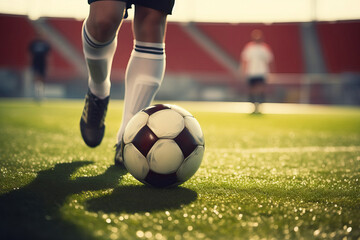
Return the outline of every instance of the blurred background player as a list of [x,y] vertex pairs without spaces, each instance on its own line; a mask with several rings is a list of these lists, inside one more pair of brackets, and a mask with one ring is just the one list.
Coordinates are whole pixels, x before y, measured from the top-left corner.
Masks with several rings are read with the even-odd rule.
[[249,90],[249,101],[254,104],[254,109],[253,113],[256,114],[260,113],[259,105],[265,101],[265,86],[266,80],[270,71],[273,71],[273,54],[268,44],[265,43],[263,33],[261,30],[256,29],[251,32],[251,42],[247,43],[241,53],[241,63],[240,68],[241,76],[246,79],[248,84]]
[[35,100],[40,101],[44,98],[44,85],[46,77],[47,65],[48,56],[50,52],[51,48],[49,43],[38,33],[37,33],[36,37],[30,42],[28,51],[29,50],[31,61],[31,72],[34,85],[34,96]]
[[88,69],[89,75],[88,85],[89,89],[85,99],[85,104],[82,116],[80,122],[81,134],[86,144],[91,147],[95,147],[100,144],[104,135],[105,125],[104,123],[110,94],[110,74],[113,58],[117,45],[117,35],[123,19],[127,17],[127,9],[135,5],[135,12],[133,23],[134,46],[127,67],[125,75],[125,86],[124,109],[122,121],[117,136],[117,140],[115,158],[115,164],[122,165],[122,137],[126,126],[131,117],[140,110],[150,105],[161,84],[165,70],[165,43],[164,43],[167,19],[167,15],[171,14],[175,0],[118,0],[106,1],[88,0],[90,7],[90,12],[83,24],[82,33],[83,49]]

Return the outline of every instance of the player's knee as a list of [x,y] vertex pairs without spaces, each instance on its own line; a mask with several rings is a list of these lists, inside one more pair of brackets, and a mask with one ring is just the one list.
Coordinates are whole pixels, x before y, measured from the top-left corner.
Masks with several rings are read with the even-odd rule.
[[95,18],[91,21],[91,27],[87,27],[92,29],[91,33],[94,38],[100,42],[105,42],[109,40],[116,34],[117,30],[118,29],[122,19],[122,16],[99,16]]
[[142,9],[136,12],[135,22],[134,27],[136,39],[141,41],[152,42],[162,42],[165,33],[166,19],[166,15],[155,10]]

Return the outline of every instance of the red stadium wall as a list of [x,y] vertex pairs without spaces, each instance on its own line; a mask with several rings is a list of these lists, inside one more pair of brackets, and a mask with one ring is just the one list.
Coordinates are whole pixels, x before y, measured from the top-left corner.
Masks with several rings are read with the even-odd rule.
[[328,70],[330,73],[353,72],[360,72],[360,21],[352,21],[350,22],[339,22],[329,23],[323,22],[317,23],[317,31],[319,35],[320,43]]
[[[171,73],[188,72],[222,72],[227,71],[213,59],[184,32],[179,24],[175,23],[169,23],[167,29],[166,49],[167,61],[167,72]],[[118,45],[113,64],[113,68],[121,71],[125,70],[129,57],[133,47],[133,39],[131,21],[124,21],[119,32]],[[66,19],[49,19],[48,22],[70,42],[74,45],[79,52],[82,52],[82,46],[80,33],[82,22]]]
[[[79,54],[83,54],[82,51],[81,30],[82,26],[82,21],[78,21],[70,19],[59,19],[51,18],[53,19],[48,19],[48,23],[53,27],[67,39],[75,48]],[[131,22],[125,21],[122,26],[120,30],[119,35],[121,35],[121,38],[118,38],[118,46],[115,55],[113,63],[113,69],[117,69],[123,71],[126,67],[126,65],[132,49],[132,41],[133,43],[132,37]]]
[[203,23],[198,25],[200,29],[227,52],[231,56],[236,60],[239,61],[240,54],[246,43],[250,41],[250,34],[252,30],[259,29],[263,31],[266,43],[268,43],[274,53],[275,61],[275,73],[304,73],[302,50],[300,38],[299,24],[295,23],[283,24],[274,24],[270,25],[260,24],[215,24]]
[[[0,33],[2,37],[0,47],[1,56],[0,59],[0,68],[5,68],[23,71],[29,66],[30,60],[28,49],[28,45],[37,34],[30,21],[26,17],[20,16],[16,16],[0,15]],[[74,76],[75,69],[62,55],[58,50],[53,48],[49,55],[49,65],[48,72],[49,76],[59,79],[65,79]]]
[[167,67],[167,71],[177,73],[185,72],[190,73],[226,73],[227,70],[214,59],[197,43],[184,31],[180,24],[176,23],[170,23],[168,26],[166,40]]
[[21,17],[3,16],[0,15],[0,30],[1,38],[0,51],[1,55],[0,60],[0,64],[1,68],[9,68],[17,70],[22,70],[28,64],[29,60],[27,53],[28,53],[28,48],[29,40],[35,36],[35,32],[30,22],[25,17]]

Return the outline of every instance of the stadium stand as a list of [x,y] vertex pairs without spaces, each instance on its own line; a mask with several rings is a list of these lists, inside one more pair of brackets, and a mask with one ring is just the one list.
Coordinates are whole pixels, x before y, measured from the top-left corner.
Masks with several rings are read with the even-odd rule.
[[234,59],[238,60],[242,49],[247,42],[250,41],[250,34],[253,29],[259,29],[264,32],[265,40],[273,50],[276,62],[276,73],[303,73],[304,71],[303,65],[302,50],[300,38],[299,23],[273,24],[269,25],[261,24],[229,24],[221,23],[217,24],[205,23],[198,23],[199,28],[229,53]]
[[[3,57],[0,58],[0,68],[5,69],[3,68],[13,69],[19,71],[25,71],[28,67],[29,62],[28,45],[35,36],[36,35],[36,31],[27,17],[21,16],[0,15],[0,30],[1,36],[7,36],[1,38],[0,51]],[[62,55],[56,48],[52,48],[49,60],[49,81],[66,81],[70,79],[74,76],[74,68]]]
[[1,68],[8,68],[16,70],[23,70],[28,63],[27,53],[29,40],[35,36],[35,32],[30,22],[24,17],[19,17],[3,15],[0,15],[0,33],[2,37],[1,39],[0,50],[2,57],[0,57],[0,64]]
[[346,21],[344,22],[321,22],[317,23],[317,30],[321,44],[327,67],[327,70],[331,73],[356,72],[360,72],[360,21]]
[[[265,35],[265,39],[272,48],[276,57],[276,73],[304,73],[301,39],[298,23],[264,24],[255,24],[197,23],[198,28],[228,53],[234,60],[238,61],[241,50],[249,38],[251,30],[255,28],[261,29]],[[355,22],[338,22],[334,23],[322,22],[317,24],[318,33],[328,70],[332,73],[338,73],[346,71],[360,71],[360,63],[359,59],[360,53],[360,31],[355,31],[360,28],[360,21]],[[167,72],[172,73],[186,72],[191,73],[226,73],[227,70],[216,61],[183,30],[180,23],[169,22],[167,33]],[[28,42],[35,36],[35,31],[30,21],[25,16],[18,16],[0,15],[0,30],[3,36],[0,48],[2,53],[9,57],[0,59],[0,65],[22,70],[27,64],[26,52]],[[82,54],[80,30],[82,22],[72,19],[61,19],[51,18],[46,21],[60,33]],[[127,60],[132,48],[131,21],[125,21],[120,31],[121,36],[119,40],[117,53],[113,65],[115,69],[123,71],[126,67]],[[55,49],[52,65],[64,70],[71,71],[71,65]]]
[[[224,55],[234,63],[238,63],[240,53],[245,44],[250,38],[250,32],[256,28],[260,29],[264,32],[266,41],[271,47],[275,56],[275,68],[276,82],[272,81],[269,90],[271,96],[278,96],[270,99],[270,101],[332,103],[327,96],[320,98],[322,92],[324,88],[315,84],[323,85],[327,78],[335,83],[341,80],[338,76],[322,77],[320,82],[317,75],[315,81],[307,75],[305,64],[307,60],[304,51],[303,33],[301,29],[301,23],[252,24],[248,23],[231,24],[225,23],[192,23],[196,30],[217,46]],[[236,92],[243,94],[245,90],[240,86],[236,77],[209,49],[198,41],[187,29],[189,23],[169,22],[167,30],[167,40],[166,44],[167,62],[166,77],[171,84],[180,79],[189,78],[193,85],[198,83],[209,85],[211,89],[232,88]],[[360,21],[345,21],[341,22],[317,22],[315,28],[320,44],[325,66],[329,74],[360,73]],[[35,24],[25,16],[0,15],[0,31],[1,37],[0,51],[2,56],[0,60],[0,71],[9,70],[17,72],[20,77],[27,70],[29,61],[27,48],[29,43],[35,35]],[[70,84],[75,80],[82,83],[85,76],[79,73],[79,65],[86,67],[80,62],[75,68],[73,59],[69,59],[69,54],[65,54],[58,46],[53,46],[49,63],[49,73],[48,82],[53,83]],[[119,34],[121,34],[113,64],[112,79],[114,85],[123,83],[124,74],[129,56],[132,50],[133,41],[131,21],[126,20],[123,24]],[[74,19],[47,18],[42,21],[61,36],[62,40],[71,46],[78,59],[82,59],[81,35],[80,34],[82,22]],[[302,89],[311,89],[306,93],[299,93]],[[306,86],[313,83],[313,87]],[[354,75],[350,75],[353,80]]]

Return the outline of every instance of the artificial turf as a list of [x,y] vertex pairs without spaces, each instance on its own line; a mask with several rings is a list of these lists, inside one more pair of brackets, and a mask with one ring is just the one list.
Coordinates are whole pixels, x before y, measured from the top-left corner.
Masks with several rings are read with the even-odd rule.
[[[128,174],[113,166],[115,137],[121,120],[122,101],[114,101],[110,103],[106,124],[106,134],[102,144],[94,149],[87,148],[80,137],[79,122],[84,101],[46,101],[40,104],[29,101],[2,99],[0,103],[0,239],[202,239],[360,239],[360,108],[348,109],[339,114],[338,109],[329,107],[326,114],[272,114],[254,115],[234,113],[206,112],[192,108],[192,103],[178,103],[183,107],[192,112],[201,124],[205,137],[206,152],[201,167],[191,179],[179,187],[170,189],[158,189],[144,186]],[[211,109],[211,103],[207,103],[206,109]]]

